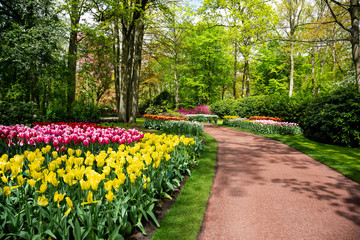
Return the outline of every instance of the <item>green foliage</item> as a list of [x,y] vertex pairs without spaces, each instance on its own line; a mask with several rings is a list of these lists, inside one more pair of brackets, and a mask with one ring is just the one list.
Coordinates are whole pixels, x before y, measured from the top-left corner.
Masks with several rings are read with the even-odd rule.
[[154,115],[158,115],[162,113],[163,112],[163,108],[160,106],[156,106],[156,105],[154,106],[152,105],[148,107],[145,111],[146,114]]
[[33,102],[21,102],[17,101],[12,103],[3,101],[0,101],[0,123],[4,125],[21,124],[30,124],[34,122],[35,121],[39,120],[39,117],[37,111],[36,104]]
[[64,102],[59,99],[54,99],[49,105],[46,111],[45,117],[46,121],[54,121],[54,122],[58,121],[62,121],[67,118],[66,109],[66,104],[64,104]]
[[211,105],[211,111],[220,116],[220,117],[227,116],[231,116],[236,115],[240,117],[263,116],[279,117],[285,119],[286,121],[297,122],[300,114],[303,110],[303,108],[307,103],[311,101],[310,96],[298,95],[291,98],[286,95],[269,95],[265,96],[254,96],[235,100],[231,99],[222,100],[215,103]]
[[185,73],[180,84],[180,96],[181,102],[188,103],[195,105],[205,104],[214,102],[220,98],[220,93],[223,86],[231,80],[231,57],[228,53],[228,39],[227,39],[223,28],[218,27],[208,28],[204,22],[199,22],[197,28],[197,29],[191,32],[185,42],[187,46],[186,53],[188,57],[186,65],[183,69]]
[[77,120],[92,119],[96,119],[98,118],[100,114],[100,110],[99,109],[95,104],[91,102],[90,102],[77,101],[73,102],[71,109],[71,114],[72,118]]
[[31,1],[19,0],[0,5],[0,11],[7,14],[0,14],[0,33],[0,76],[0,100],[9,101],[31,101],[36,102],[37,107],[44,113],[47,106],[54,97],[53,93],[56,83],[63,82],[67,78],[63,54],[61,54],[62,46],[61,40],[64,40],[65,29],[56,14],[55,5],[53,1],[45,0],[35,0]]
[[160,93],[160,94],[155,97],[153,104],[156,105],[161,106],[165,106],[172,101],[172,95],[168,92],[170,91],[165,90]]
[[189,121],[206,122],[213,120],[217,120],[219,117],[217,115],[205,114],[189,114],[185,116],[188,117]]
[[357,91],[354,84],[351,87],[339,88],[328,94],[319,96],[310,104],[306,107],[300,118],[299,124],[300,124],[304,131],[304,135],[314,140],[326,143],[335,144],[350,147],[360,147],[360,95]]
[[236,105],[235,107],[236,100],[232,99],[226,99],[224,100],[218,101],[214,103],[210,106],[212,112],[216,113],[216,114],[221,117],[226,116],[232,115],[230,116],[237,115],[236,110]]
[[145,119],[143,126],[144,128],[160,130],[166,133],[170,134],[187,135],[196,136],[200,136],[204,134],[203,130],[203,126],[201,124],[194,122],[185,121],[169,120],[159,120]]

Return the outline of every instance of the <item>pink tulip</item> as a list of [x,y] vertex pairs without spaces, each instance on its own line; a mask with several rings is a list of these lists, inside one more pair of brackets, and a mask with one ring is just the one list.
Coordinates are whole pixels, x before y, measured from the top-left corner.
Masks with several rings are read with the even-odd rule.
[[88,146],[90,142],[88,138],[84,139],[83,144],[85,145],[83,146]]
[[40,135],[36,137],[36,141],[40,143],[44,140],[42,136]]
[[53,146],[55,147],[59,146],[59,142],[58,139],[53,139]]
[[50,136],[45,136],[44,139],[44,143],[47,144],[48,144],[51,140]]

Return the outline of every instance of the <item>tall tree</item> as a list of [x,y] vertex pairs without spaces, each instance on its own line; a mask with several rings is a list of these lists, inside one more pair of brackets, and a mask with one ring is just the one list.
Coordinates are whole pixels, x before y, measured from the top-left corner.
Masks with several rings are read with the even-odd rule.
[[[342,1],[330,0],[324,0],[330,11],[332,16],[337,24],[344,30],[349,33],[350,37],[350,41],[352,49],[352,58],[355,70],[356,76],[356,83],[358,87],[358,91],[360,92],[360,61],[359,38],[359,17],[360,5],[359,0]],[[341,20],[339,16],[334,9],[336,6],[341,8],[349,17],[344,21]],[[350,21],[349,20],[350,17]]]
[[141,57],[145,26],[144,22],[145,12],[149,6],[149,0],[123,0],[121,19],[122,45],[121,50],[122,50],[121,69],[121,80],[120,99],[119,120],[125,122],[136,122],[136,112],[138,105],[138,93],[139,79],[141,67]]
[[147,46],[151,48],[150,51],[154,53],[154,57],[157,59],[162,58],[169,58],[173,71],[173,82],[175,86],[175,92],[174,90],[175,100],[175,107],[178,108],[179,104],[179,89],[180,75],[179,66],[183,58],[184,43],[184,39],[188,34],[188,30],[191,20],[188,14],[189,9],[184,6],[181,1],[179,2],[173,2],[169,4],[169,11],[165,12],[162,17],[159,17],[153,21],[157,20],[156,27],[151,28],[148,30],[150,35],[153,35],[153,41]]
[[203,22],[199,22],[195,28],[186,39],[187,49],[186,48],[187,60],[187,73],[184,77],[184,81],[182,84],[181,91],[183,98],[188,98],[192,104],[209,104],[219,99],[222,87],[230,81],[231,69],[231,60],[228,47],[229,45],[229,40],[226,35],[223,27],[215,27],[209,28],[207,24]]
[[53,93],[55,82],[59,80],[60,75],[62,79],[65,74],[66,75],[61,56],[61,45],[63,38],[64,30],[56,13],[56,7],[52,1],[48,0],[38,0],[28,1],[24,0],[12,1],[1,0],[0,3],[0,95],[1,100],[16,101],[35,101],[44,114],[49,104],[54,97]]
[[272,10],[271,6],[262,0],[210,0],[205,2],[205,9],[212,11],[216,17],[220,20],[217,24],[218,25],[226,26],[229,34],[233,40],[233,57],[234,61],[233,74],[233,95],[236,99],[236,83],[237,79],[239,52],[242,56],[243,60],[243,68],[242,97],[250,96],[250,63],[254,54],[259,47],[264,43],[264,39],[269,37],[273,27],[277,19]]
[[289,94],[290,98],[293,94],[294,88],[294,43],[296,39],[296,34],[302,24],[305,23],[305,19],[304,19],[306,15],[304,13],[306,5],[305,4],[305,0],[282,0],[278,6],[278,12],[280,15],[282,30],[286,35],[289,42],[290,52],[289,60],[290,60],[289,88]]
[[78,42],[82,38],[78,36],[79,30],[79,25],[81,18],[88,9],[89,8],[87,0],[65,0],[63,7],[67,12],[70,18],[70,31],[69,36],[68,59],[68,67],[69,75],[67,83],[67,113],[69,117],[71,113],[71,104],[75,101],[76,89],[76,78],[77,62]]

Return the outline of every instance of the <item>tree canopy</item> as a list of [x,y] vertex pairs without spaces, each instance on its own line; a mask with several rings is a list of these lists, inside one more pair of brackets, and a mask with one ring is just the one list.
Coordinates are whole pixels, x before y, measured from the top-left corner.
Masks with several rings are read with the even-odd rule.
[[11,102],[34,102],[38,113],[49,119],[76,118],[75,106],[98,107],[109,107],[117,110],[120,121],[133,122],[138,111],[154,104],[155,97],[165,91],[171,96],[170,101],[159,104],[172,108],[190,107],[202,104],[210,104],[222,99],[274,94],[278,95],[317,94],[330,91],[340,85],[348,84],[357,85],[360,92],[359,23],[359,1],[307,0],[280,0],[274,1],[250,0],[205,0],[193,6],[190,1],[136,0],[68,0],[64,1],[46,0],[20,0],[10,1],[0,0],[0,101]]

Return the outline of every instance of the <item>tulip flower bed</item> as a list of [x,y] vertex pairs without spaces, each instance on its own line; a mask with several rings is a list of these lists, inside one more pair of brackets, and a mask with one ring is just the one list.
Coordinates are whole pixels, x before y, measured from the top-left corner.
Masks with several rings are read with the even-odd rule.
[[234,121],[224,120],[223,125],[245,129],[247,129],[265,134],[270,134],[291,135],[297,135],[302,134],[302,130],[297,123],[279,122],[274,121],[270,120],[253,120],[255,121],[248,120]]
[[279,121],[283,121],[285,120],[281,118],[271,117],[266,117],[258,116],[254,116],[249,118],[251,120],[264,120]]
[[188,114],[187,116],[189,120],[190,121],[207,122],[212,120],[216,120],[215,121],[219,118],[217,115],[207,114]]
[[185,120],[188,118],[184,117],[175,117],[171,116],[157,115],[153,115],[145,114],[144,113],[143,118],[147,119],[160,120]]
[[239,116],[223,116],[223,119],[235,119],[239,118]]
[[130,143],[138,141],[143,137],[144,134],[134,129],[126,130],[122,128],[112,128],[99,126],[94,124],[80,123],[60,123],[56,124],[50,123],[35,123],[33,128],[23,125],[6,126],[0,125],[0,152],[10,154],[10,155],[28,150],[35,149],[36,147],[40,148],[46,145],[51,145],[57,150],[64,152],[67,147],[78,148],[82,148],[82,150],[100,151],[104,149],[104,146],[118,147],[118,144]]
[[202,146],[197,139],[174,135],[158,135],[146,133],[140,142],[126,143],[114,148],[109,147],[99,152],[83,151],[79,149],[67,148],[66,153],[55,151],[55,147],[50,145],[30,151],[12,155],[3,154],[0,160],[0,238],[43,239],[47,238],[62,239],[121,239],[132,231],[133,227],[138,227],[144,234],[143,221],[153,221],[159,225],[154,214],[154,209],[157,198],[170,197],[168,193],[178,187],[185,173],[189,173]]
[[205,106],[202,105],[198,106],[192,109],[187,110],[183,108],[176,111],[177,112],[181,114],[186,114],[184,115],[193,114],[211,114],[210,109],[210,107],[209,106]]
[[202,136],[203,134],[203,127],[200,123],[196,122],[185,121],[173,120],[168,121],[160,120],[145,119],[143,126],[144,128],[151,129],[160,130],[166,133],[173,134],[181,134],[195,136]]

